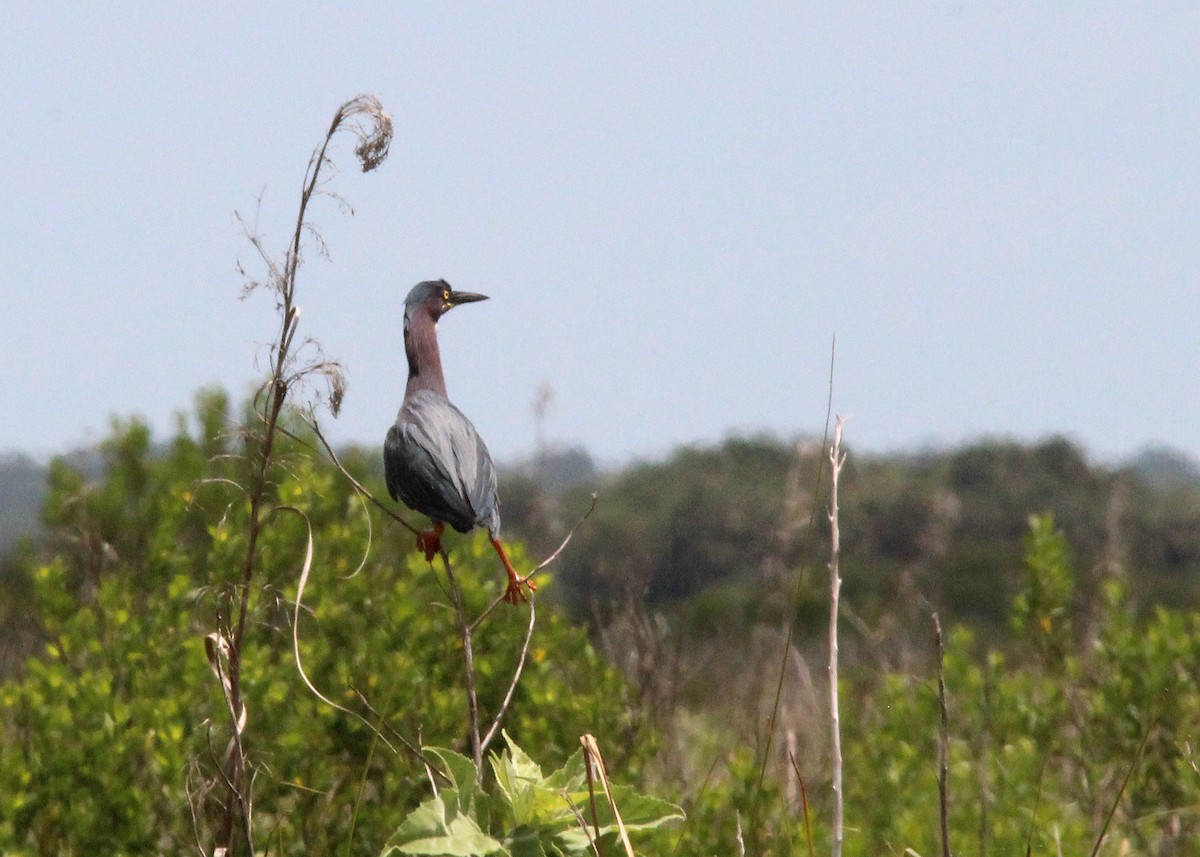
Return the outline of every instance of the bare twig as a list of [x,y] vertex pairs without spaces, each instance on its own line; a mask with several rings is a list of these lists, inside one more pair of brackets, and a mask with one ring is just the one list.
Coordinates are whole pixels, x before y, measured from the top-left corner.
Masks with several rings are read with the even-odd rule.
[[449,583],[449,588],[464,650],[465,682],[473,761],[475,766],[477,785],[482,786],[483,774],[483,748],[480,732],[478,702],[475,684],[475,676],[472,627],[467,620],[463,598],[447,553],[444,548],[439,546],[439,552]]
[[451,778],[433,765],[433,761],[425,755],[417,743],[411,741],[392,726],[382,714],[374,707],[363,693],[355,686],[349,684],[349,690],[355,694],[359,701],[370,714],[379,722],[380,726],[388,731],[395,740],[426,768],[435,772],[444,778],[447,783],[452,783]]
[[321,431],[316,419],[310,419],[308,423],[323,446],[326,455],[339,471],[351,484],[357,493],[368,500],[378,508],[387,516],[407,529],[415,535],[420,533],[420,529],[410,523],[401,516],[390,506],[378,498],[357,480],[345,467]]
[[[774,740],[778,714],[782,701],[784,683],[796,633],[796,617],[800,611],[793,609],[787,625],[787,633],[782,650],[771,713],[759,773],[754,801],[751,807],[751,821],[752,829],[756,826],[766,772]],[[801,556],[808,558],[812,547],[820,488],[824,473],[825,456],[818,455],[813,494],[813,500]],[[828,439],[834,386],[834,373],[836,350],[836,336],[831,343],[828,385],[827,407],[821,444],[822,451]],[[792,605],[800,605],[805,567],[801,565],[792,594]]]
[[1153,711],[1147,719],[1147,723],[1136,751],[1122,779],[1121,784],[1106,815],[1105,819],[1091,853],[1091,857],[1096,857],[1104,841],[1113,818],[1128,786],[1129,782],[1141,759],[1147,743],[1156,723],[1157,717]]
[[[721,759],[717,754],[713,759],[703,780],[693,800],[697,806],[705,796],[708,790]],[[670,853],[672,857],[678,854],[683,843],[692,829],[696,813],[686,815],[682,828]]]
[[832,857],[841,857],[844,836],[844,816],[843,771],[841,747],[838,683],[838,613],[841,583],[840,572],[840,544],[838,492],[840,475],[846,456],[840,450],[845,419],[838,417],[835,424],[834,439],[829,454],[831,469],[831,489],[829,519],[831,528],[830,589],[829,649],[829,664],[832,770],[832,787],[834,795]]
[[580,739],[584,752],[584,758],[590,794],[592,798],[593,819],[596,826],[598,839],[598,823],[595,817],[595,810],[593,777],[599,780],[616,822],[619,838],[625,850],[627,857],[635,857],[623,820],[611,791],[609,781],[596,739],[591,734],[584,734]]
[[794,754],[789,751],[789,759],[800,788],[803,815],[805,826],[807,847],[809,857],[813,857],[814,853],[814,845],[813,841],[808,798],[805,782]]
[[486,751],[488,747],[499,731],[503,720],[510,706],[527,658],[528,652],[536,621],[536,594],[531,593],[529,603],[529,620],[526,634],[521,649],[517,665],[514,671],[509,687],[488,731],[481,741],[481,753]]
[[949,743],[948,716],[944,667],[944,646],[939,616],[936,611],[932,615],[934,627],[937,656],[939,709],[940,713],[939,742],[939,773],[938,777],[939,797],[939,811],[942,857],[950,857],[951,853],[949,842],[948,817],[948,765]]

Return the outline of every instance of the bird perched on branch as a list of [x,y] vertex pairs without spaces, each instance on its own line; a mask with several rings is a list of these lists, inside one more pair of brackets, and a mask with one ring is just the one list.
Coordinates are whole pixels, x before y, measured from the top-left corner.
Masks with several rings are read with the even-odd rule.
[[535,584],[518,576],[499,538],[500,520],[496,470],[485,443],[469,420],[448,399],[437,339],[437,323],[440,317],[457,305],[484,300],[486,295],[456,291],[444,280],[419,282],[405,300],[404,341],[409,371],[404,399],[395,423],[388,431],[384,446],[385,477],[390,496],[432,519],[432,528],[418,533],[417,546],[430,562],[440,549],[440,538],[447,523],[462,534],[476,527],[484,527],[509,576],[504,600],[512,604],[528,599],[521,584],[535,591]]

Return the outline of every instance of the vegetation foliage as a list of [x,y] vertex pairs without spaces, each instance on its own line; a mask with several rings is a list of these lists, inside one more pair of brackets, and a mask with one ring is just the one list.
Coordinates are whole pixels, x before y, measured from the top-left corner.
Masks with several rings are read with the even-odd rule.
[[[117,424],[105,480],[85,490],[60,467],[45,515],[58,549],[32,565],[39,648],[3,686],[3,748],[0,769],[0,850],[39,853],[175,853],[192,850],[207,821],[198,814],[226,740],[219,686],[212,679],[203,644],[218,606],[220,582],[238,567],[244,547],[247,509],[229,485],[242,459],[208,453],[223,446],[220,434],[180,433],[162,455],[150,455],[143,424]],[[314,574],[305,597],[300,638],[304,667],[321,692],[369,716],[358,694],[369,701],[383,735],[399,733],[462,748],[468,729],[462,697],[462,659],[448,594],[402,530],[375,522],[375,543],[365,566],[355,574],[368,541],[368,519],[348,482],[295,441],[285,442],[273,498],[302,509],[316,532]],[[271,853],[377,853],[384,837],[425,794],[421,760],[385,750],[375,729],[322,703],[303,685],[292,660],[291,609],[307,536],[301,519],[280,515],[263,532],[264,565],[249,630],[244,679],[247,730],[256,752],[255,823]],[[635,773],[652,748],[632,740],[636,718],[617,672],[598,656],[582,630],[549,613],[540,620],[507,727],[548,760],[568,758],[586,731],[604,733],[624,770]],[[526,619],[514,612],[494,614],[475,654],[481,707],[496,711],[526,632]],[[470,608],[480,610],[497,594],[500,579],[487,543],[463,539],[450,552]],[[225,397],[206,392],[199,403],[200,425],[225,425]],[[347,456],[350,472],[372,480],[363,456]]]

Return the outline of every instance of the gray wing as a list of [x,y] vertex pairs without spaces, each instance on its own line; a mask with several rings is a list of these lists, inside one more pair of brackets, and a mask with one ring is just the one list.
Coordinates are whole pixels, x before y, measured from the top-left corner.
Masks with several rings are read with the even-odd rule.
[[389,431],[384,446],[385,474],[389,493],[413,509],[448,524],[462,533],[476,526],[483,526],[493,534],[498,533],[500,524],[495,468],[485,444],[470,421],[444,397],[430,391],[421,391],[408,398],[401,409],[396,422]]

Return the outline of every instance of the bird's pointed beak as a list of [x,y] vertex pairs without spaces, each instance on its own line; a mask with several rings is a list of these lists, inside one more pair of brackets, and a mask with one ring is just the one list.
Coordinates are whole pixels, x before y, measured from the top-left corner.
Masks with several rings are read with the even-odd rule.
[[462,304],[487,300],[488,296],[482,294],[476,293],[456,291],[451,291],[450,295],[447,301],[451,306],[456,306]]

